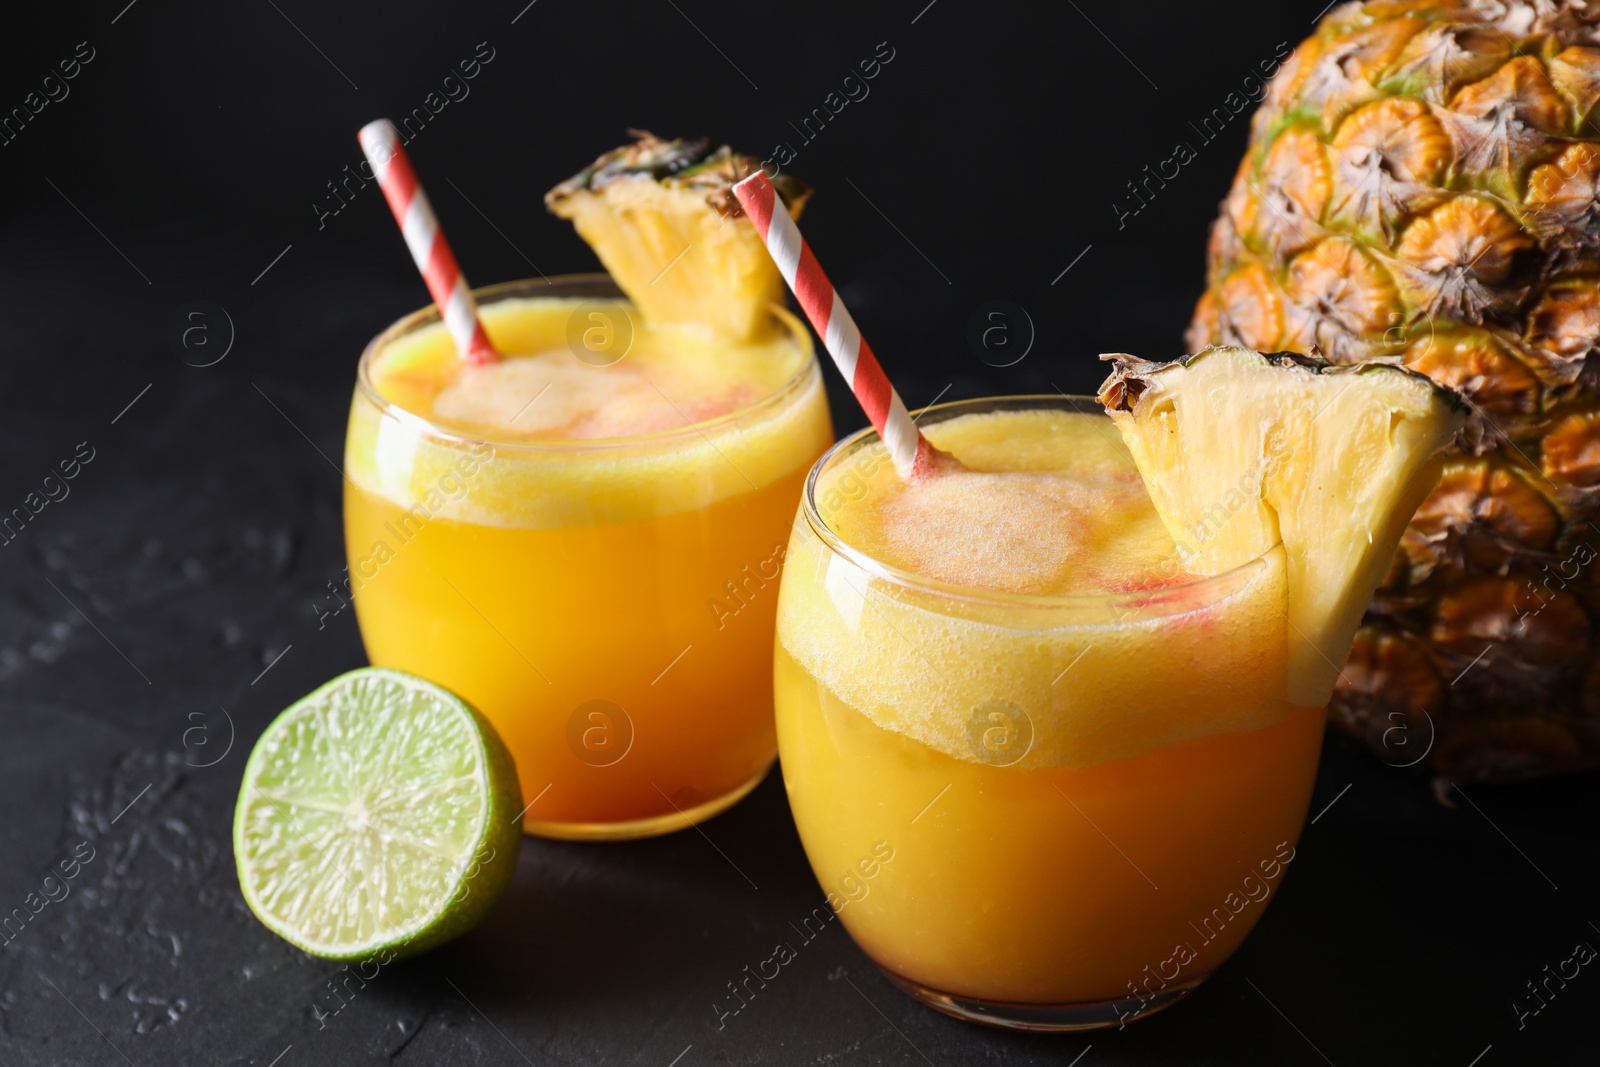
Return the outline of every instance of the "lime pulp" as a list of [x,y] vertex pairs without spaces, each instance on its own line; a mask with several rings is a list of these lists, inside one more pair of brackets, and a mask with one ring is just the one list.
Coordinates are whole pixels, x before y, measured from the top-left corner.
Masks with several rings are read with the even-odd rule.
[[339,676],[289,707],[261,735],[246,766],[235,815],[234,848],[241,889],[248,906],[267,928],[311,955],[343,961],[398,958],[431,948],[475,926],[502,894],[514,870],[520,835],[521,793],[513,762],[492,726],[461,698],[423,679],[388,669],[364,668]]

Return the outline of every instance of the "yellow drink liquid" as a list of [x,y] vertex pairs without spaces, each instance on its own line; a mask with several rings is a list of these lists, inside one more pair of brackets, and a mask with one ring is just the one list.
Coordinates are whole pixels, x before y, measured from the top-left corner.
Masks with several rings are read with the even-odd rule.
[[525,829],[559,837],[626,837],[673,830],[721,810],[758,782],[774,757],[770,664],[778,575],[803,473],[832,439],[826,404],[805,333],[787,315],[772,341],[735,347],[683,330],[652,330],[635,317],[626,357],[585,348],[586,330],[628,330],[625,306],[554,297],[491,296],[482,303],[484,326],[507,360],[483,369],[463,367],[439,324],[393,330],[368,350],[352,411],[346,450],[346,538],[360,628],[372,663],[416,673],[455,690],[489,716],[515,758],[526,799]]
[[779,603],[776,685],[780,756],[795,820],[814,870],[851,935],[906,991],[949,1012],[1005,1025],[1049,1029],[1114,1025],[1171,1003],[1222,963],[1256,922],[1291,859],[1314,779],[1323,715],[1285,703],[1284,563],[1279,549],[1226,576],[1198,581],[1174,565],[1173,548],[1110,421],[1052,400],[952,405],[923,418],[926,434],[972,469],[908,486],[896,477],[875,438],[827,458],[795,528]]

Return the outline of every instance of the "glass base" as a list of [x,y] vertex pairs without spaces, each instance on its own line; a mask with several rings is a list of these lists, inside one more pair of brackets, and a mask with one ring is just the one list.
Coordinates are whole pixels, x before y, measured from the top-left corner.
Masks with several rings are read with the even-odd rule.
[[956,1018],[1004,1029],[1040,1032],[1087,1031],[1122,1026],[1129,1022],[1157,1013],[1184,998],[1205,980],[1204,974],[1179,985],[1170,985],[1142,1000],[1138,998],[1054,1004],[993,1001],[943,993],[881,968],[890,981],[915,1000]]
[[682,830],[709,819],[736,804],[764,780],[772,767],[770,762],[761,772],[731,791],[698,806],[640,820],[598,823],[564,822],[543,821],[525,817],[523,827],[524,833],[555,839],[593,841],[610,841],[648,838]]

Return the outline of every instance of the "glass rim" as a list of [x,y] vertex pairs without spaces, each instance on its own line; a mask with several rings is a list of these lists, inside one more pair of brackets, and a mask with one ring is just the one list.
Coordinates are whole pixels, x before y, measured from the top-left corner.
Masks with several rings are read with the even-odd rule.
[[[708,432],[743,419],[760,410],[775,407],[805,386],[819,369],[810,333],[788,309],[774,303],[769,308],[801,350],[801,366],[778,386],[747,404],[708,419],[686,423],[680,427],[634,435],[594,438],[553,438],[531,439],[467,431],[418,414],[383,396],[371,380],[371,364],[386,346],[421,329],[444,321],[436,303],[430,303],[397,319],[374,336],[365,346],[358,361],[357,394],[372,404],[381,417],[391,417],[437,438],[466,444],[485,443],[499,448],[554,453],[601,451],[669,443],[685,437],[705,438]],[[538,296],[541,289],[581,288],[604,289],[630,309],[634,307],[609,274],[594,272],[516,279],[470,290],[479,305],[520,296]]]
[[[1227,571],[1149,590],[1082,594],[1042,594],[1010,592],[941,581],[882,561],[843,540],[821,516],[814,497],[820,477],[835,460],[880,440],[877,431],[869,425],[837,441],[818,459],[806,476],[800,508],[811,531],[832,551],[873,577],[886,580],[903,587],[952,599],[983,604],[1024,608],[1126,608],[1139,610],[1144,614],[1181,614],[1197,609],[1193,601],[1181,595],[1214,588],[1222,590],[1210,603],[1225,596],[1248,575],[1264,566],[1266,558],[1279,549],[1281,540],[1253,558]],[[1025,394],[961,399],[928,406],[911,412],[917,422],[932,414],[934,423],[960,414],[1010,410],[1068,410],[1109,419],[1095,397],[1060,394]],[[1158,610],[1169,602],[1175,610],[1163,613]],[[1080,409],[1079,404],[1092,405],[1089,412]]]

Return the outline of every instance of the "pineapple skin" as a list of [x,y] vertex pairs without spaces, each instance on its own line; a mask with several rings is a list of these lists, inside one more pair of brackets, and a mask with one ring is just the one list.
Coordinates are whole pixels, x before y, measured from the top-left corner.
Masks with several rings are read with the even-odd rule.
[[1600,7],[1557,0],[1390,0],[1335,7],[1278,71],[1252,121],[1250,146],[1210,233],[1207,282],[1186,338],[1191,352],[1213,344],[1324,354],[1339,364],[1391,359],[1460,391],[1472,410],[1438,487],[1421,505],[1369,610],[1330,708],[1330,721],[1395,766],[1429,766],[1444,780],[1505,780],[1600,767],[1600,667],[1595,650],[1600,602],[1600,169]]

